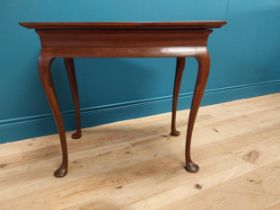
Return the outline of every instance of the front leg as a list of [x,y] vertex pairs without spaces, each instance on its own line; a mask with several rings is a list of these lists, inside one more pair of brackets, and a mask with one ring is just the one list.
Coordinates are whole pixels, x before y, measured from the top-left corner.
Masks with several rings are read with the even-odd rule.
[[51,64],[53,59],[48,57],[45,57],[41,55],[39,59],[39,70],[42,83],[52,112],[54,117],[60,140],[62,152],[62,162],[60,167],[54,172],[54,176],[59,178],[64,176],[67,174],[68,166],[68,159],[67,146],[66,137],[65,133],[63,120],[55,92],[52,82],[51,73]]
[[192,134],[195,121],[200,104],[206,85],[209,73],[210,65],[210,59],[209,54],[207,48],[205,48],[205,50],[195,57],[198,62],[199,67],[198,72],[196,84],[193,98],[190,112],[189,117],[187,133],[186,140],[185,156],[186,160],[186,167],[185,167],[187,171],[194,173],[198,172],[199,168],[199,166],[192,161],[191,158],[190,150]]

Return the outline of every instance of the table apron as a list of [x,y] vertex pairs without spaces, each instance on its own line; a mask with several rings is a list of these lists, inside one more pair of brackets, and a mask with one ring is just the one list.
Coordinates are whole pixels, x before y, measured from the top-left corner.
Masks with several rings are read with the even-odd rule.
[[61,57],[101,57],[186,57],[199,55],[207,52],[207,47],[203,46],[197,47],[198,46],[178,47],[171,47],[165,46],[167,47],[151,47],[145,48],[147,47],[127,48],[41,48],[41,56],[46,57],[56,58]]

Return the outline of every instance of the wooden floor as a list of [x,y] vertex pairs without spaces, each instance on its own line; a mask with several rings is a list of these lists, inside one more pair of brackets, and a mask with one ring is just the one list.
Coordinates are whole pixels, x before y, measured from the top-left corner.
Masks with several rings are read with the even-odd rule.
[[194,174],[187,173],[184,169],[184,144],[188,111],[179,112],[178,121],[178,128],[184,134],[179,137],[169,137],[170,113],[156,116],[121,122],[93,128],[85,129],[81,140],[72,140],[68,137],[70,162],[69,173],[65,178],[57,179],[52,176],[53,170],[59,165],[60,157],[60,148],[57,136],[50,136],[0,145],[0,210],[31,210],[82,209],[87,210],[94,209],[101,210],[105,209],[142,210],[156,209],[177,210],[280,210],[280,94],[274,94],[265,96],[205,107],[200,109],[193,137],[193,160],[201,166],[200,173]]

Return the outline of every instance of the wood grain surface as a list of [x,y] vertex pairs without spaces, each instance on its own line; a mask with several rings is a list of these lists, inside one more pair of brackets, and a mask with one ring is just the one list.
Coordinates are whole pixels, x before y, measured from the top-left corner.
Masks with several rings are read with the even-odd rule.
[[[80,141],[68,140],[70,159],[69,174],[63,179],[57,179],[51,176],[53,168],[58,166],[57,156],[60,152],[56,135],[48,136],[0,145],[0,210],[27,210],[86,209],[111,210],[115,209],[134,210],[142,209],[211,210],[280,210],[280,102],[280,93],[265,96],[215,105],[201,108],[194,131],[193,156],[201,166],[201,172],[196,174],[187,173],[184,169],[184,159],[185,135],[176,138],[169,135],[170,129],[170,113],[149,117],[115,123],[97,127],[85,129],[84,136]],[[177,112],[178,130],[186,132],[186,118],[188,111]]]

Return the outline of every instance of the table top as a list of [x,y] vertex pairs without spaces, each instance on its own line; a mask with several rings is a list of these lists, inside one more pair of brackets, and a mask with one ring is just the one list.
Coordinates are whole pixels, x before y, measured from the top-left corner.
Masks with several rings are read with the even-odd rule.
[[47,29],[45,30],[54,29],[110,29],[118,29],[122,30],[137,29],[145,29],[150,30],[148,29],[155,30],[155,29],[162,30],[167,30],[165,29],[171,30],[173,29],[196,30],[194,29],[203,30],[215,28],[219,28],[226,24],[226,21],[192,21],[182,22],[177,22],[21,22],[20,25],[28,28],[35,29]]

